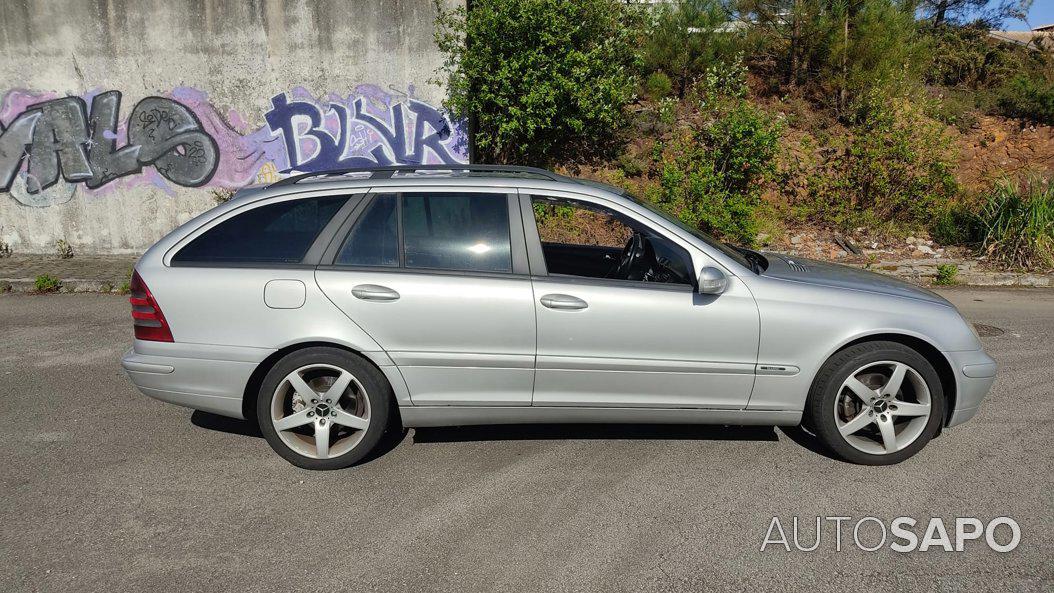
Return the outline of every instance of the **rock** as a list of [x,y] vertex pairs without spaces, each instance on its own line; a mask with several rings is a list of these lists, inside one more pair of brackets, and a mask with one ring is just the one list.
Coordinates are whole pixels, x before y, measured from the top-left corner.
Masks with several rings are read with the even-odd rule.
[[848,256],[848,255],[847,251],[843,250],[840,250],[837,254],[838,257],[842,257],[843,258]]
[[801,244],[802,240],[802,236],[800,235],[796,235],[790,239],[791,244],[793,245],[797,245]]
[[915,237],[911,236],[906,239],[906,244],[911,245],[915,244],[917,240]]
[[922,244],[916,246],[915,250],[918,252],[929,255],[935,254],[934,250],[930,247],[926,245],[920,245]]

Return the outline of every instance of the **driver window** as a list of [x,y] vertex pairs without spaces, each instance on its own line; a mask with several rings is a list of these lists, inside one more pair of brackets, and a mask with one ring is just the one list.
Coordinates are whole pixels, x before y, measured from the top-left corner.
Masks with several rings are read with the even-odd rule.
[[559,198],[532,196],[532,203],[547,270],[551,274],[647,282],[691,284],[690,259],[687,253],[672,242],[612,210],[588,202]]

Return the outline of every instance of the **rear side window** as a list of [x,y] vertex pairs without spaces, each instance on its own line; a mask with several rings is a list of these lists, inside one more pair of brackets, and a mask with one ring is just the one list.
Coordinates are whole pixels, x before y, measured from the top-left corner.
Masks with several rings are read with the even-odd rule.
[[320,232],[347,200],[349,196],[327,196],[314,198],[288,200],[251,209],[217,225],[192,241],[172,258],[173,263],[297,263],[301,261]]
[[[512,263],[507,199],[504,194],[413,193],[400,195],[384,194],[375,197],[348,236],[335,261],[339,265],[374,266],[403,266],[410,268],[489,272],[512,272]],[[400,239],[402,248],[402,259],[400,263]]]
[[489,272],[511,272],[512,268],[507,198],[504,194],[406,194],[402,196],[402,208],[403,242],[406,267]]

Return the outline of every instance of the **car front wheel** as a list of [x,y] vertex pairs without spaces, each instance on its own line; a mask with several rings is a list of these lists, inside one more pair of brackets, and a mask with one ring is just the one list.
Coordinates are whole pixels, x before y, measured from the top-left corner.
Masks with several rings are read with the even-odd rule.
[[359,461],[376,446],[388,424],[391,389],[383,375],[367,361],[351,353],[336,348],[314,347],[294,352],[281,359],[269,372],[262,383],[257,400],[257,416],[261,431],[272,448],[286,460],[302,468],[320,470],[345,468]]
[[945,413],[945,398],[940,380],[931,363],[916,351],[900,343],[880,341],[855,345],[836,354],[823,365],[814,382],[807,402],[806,423],[832,451],[845,460],[866,465],[882,465],[898,463],[912,456],[924,447],[938,432]]

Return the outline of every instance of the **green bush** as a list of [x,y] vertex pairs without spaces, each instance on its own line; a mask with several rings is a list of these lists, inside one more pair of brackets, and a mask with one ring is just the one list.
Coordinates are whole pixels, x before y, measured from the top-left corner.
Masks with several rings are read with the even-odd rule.
[[699,100],[706,118],[704,122],[682,131],[669,145],[663,154],[658,187],[650,197],[688,224],[734,242],[753,244],[757,230],[756,210],[759,204],[763,182],[774,172],[781,126],[767,114],[745,100],[745,70],[735,67],[713,66],[693,93]]
[[872,91],[856,102],[848,139],[828,138],[819,143],[831,145],[829,149],[817,150],[815,161],[806,161],[803,171],[791,171],[792,175],[803,175],[807,201],[802,205],[806,217],[820,223],[834,224],[847,230],[857,226],[886,226],[886,230],[919,229],[929,226],[934,212],[943,208],[960,190],[952,172],[953,166],[950,139],[944,135],[942,125],[926,118],[915,105],[905,100],[889,97],[878,91]]
[[1029,270],[1048,271],[1054,269],[1054,187],[1035,179],[1023,184],[1018,184],[1007,181],[997,185],[989,196],[980,216],[982,231],[981,248],[990,258],[1007,266]]
[[665,98],[672,94],[673,90],[673,85],[671,79],[664,72],[658,71],[650,74],[645,81],[645,92],[649,98],[655,100]]
[[48,274],[36,276],[34,283],[35,292],[40,293],[48,293],[58,291],[62,285],[61,280]]
[[936,273],[933,284],[945,286],[953,285],[957,283],[957,277],[959,270],[955,264],[939,264],[936,269]]
[[930,64],[924,73],[926,82],[943,86],[976,89],[985,89],[999,86],[1024,69],[1033,58],[1029,56],[1030,50],[993,39],[989,36],[987,27],[958,27],[945,25],[924,30],[930,46]]
[[932,213],[931,223],[928,230],[931,236],[937,243],[945,245],[973,245],[979,242],[981,238],[980,220],[975,212],[961,204],[951,204],[942,208],[937,206]]
[[996,103],[998,111],[1004,116],[1025,119],[1049,125],[1054,125],[1054,83],[1043,80],[1036,80],[1020,74],[1008,81],[997,93]]
[[471,12],[462,7],[449,11],[437,0],[436,41],[446,60],[440,71],[449,96],[445,104],[456,119],[475,118],[476,160],[542,165],[573,160],[611,146],[628,118],[623,107],[635,97],[643,14],[638,6],[616,0],[474,0]]

